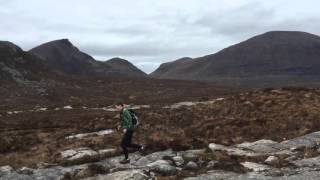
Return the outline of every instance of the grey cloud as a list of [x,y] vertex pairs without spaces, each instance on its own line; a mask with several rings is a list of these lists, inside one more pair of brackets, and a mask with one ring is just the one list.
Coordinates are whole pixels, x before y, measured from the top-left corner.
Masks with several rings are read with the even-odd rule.
[[90,54],[97,56],[151,56],[172,55],[183,54],[183,53],[187,54],[201,51],[203,48],[195,46],[190,45],[185,47],[184,44],[178,44],[180,43],[175,41],[176,45],[166,42],[150,41],[145,39],[143,40],[135,41],[125,44],[117,45],[113,45],[100,43],[90,44],[85,44],[81,45],[81,49]]
[[[320,14],[317,8],[310,8],[320,6],[319,1],[315,0],[294,1],[286,0],[271,1],[247,0],[220,1],[216,0],[192,0],[188,1],[182,0],[162,0],[156,1],[142,0],[136,1],[126,0],[120,1],[114,0],[106,1],[94,0],[90,1],[80,0],[71,0],[60,2],[49,0],[45,1],[35,0],[26,1],[22,0],[0,0],[1,5],[0,10],[0,39],[12,41],[27,50],[44,42],[62,38],[68,38],[81,50],[93,56],[103,60],[116,56],[123,57],[133,62],[144,70],[149,72],[161,63],[186,56],[196,57],[214,53],[221,49],[244,40],[258,34],[273,30],[297,30],[320,34],[319,25]],[[295,14],[298,10],[303,13]]]
[[201,26],[210,30],[212,34],[224,36],[231,38],[238,39],[245,36],[249,36],[261,32],[269,31],[269,27],[272,22],[274,18],[275,10],[264,7],[258,2],[251,2],[249,3],[234,9],[229,9],[221,14],[208,14],[197,20],[194,24],[196,26]]

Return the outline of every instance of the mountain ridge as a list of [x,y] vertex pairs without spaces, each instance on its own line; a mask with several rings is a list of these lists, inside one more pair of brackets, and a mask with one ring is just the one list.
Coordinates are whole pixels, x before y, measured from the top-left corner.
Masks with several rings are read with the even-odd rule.
[[[284,83],[283,85],[295,84],[296,79],[301,82],[308,79],[307,75],[316,78],[316,83],[320,77],[319,70],[320,66],[320,37],[306,32],[290,31],[271,31],[269,32],[255,36],[247,40],[223,49],[216,53],[196,58],[194,58],[187,63],[179,61],[162,65],[156,70],[149,75],[154,78],[196,80],[218,83],[225,83],[229,85],[235,84],[253,86],[256,82],[258,87],[260,85],[266,86]],[[271,83],[277,80],[276,75],[281,81],[281,83]]]
[[67,39],[59,39],[42,44],[36,47],[31,49],[29,52],[33,53],[46,60],[51,66],[60,71],[69,75],[75,75],[106,76],[116,76],[114,75],[141,77],[146,75],[143,72],[130,63],[126,63],[127,67],[123,65],[120,69],[117,63],[103,62],[95,60],[93,57],[85,53],[80,50],[75,46]]

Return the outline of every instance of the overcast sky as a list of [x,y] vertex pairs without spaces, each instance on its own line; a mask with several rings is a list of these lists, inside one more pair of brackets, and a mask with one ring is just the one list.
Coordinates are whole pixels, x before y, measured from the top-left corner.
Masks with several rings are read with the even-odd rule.
[[127,59],[146,72],[151,72],[162,63],[170,61],[183,57],[197,57],[214,53],[226,47],[267,31],[278,30],[293,30],[304,31],[320,35],[320,0],[314,0],[218,0],[63,0],[0,0],[0,40],[8,40],[27,50],[45,42],[58,39],[67,38],[81,50],[91,55],[98,60],[105,60],[115,57],[121,57]]

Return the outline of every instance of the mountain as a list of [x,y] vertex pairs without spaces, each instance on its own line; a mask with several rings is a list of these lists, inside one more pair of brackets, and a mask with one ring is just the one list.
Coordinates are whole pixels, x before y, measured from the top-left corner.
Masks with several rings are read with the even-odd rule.
[[105,61],[104,64],[106,64],[112,67],[115,71],[115,73],[127,75],[142,76],[147,76],[147,74],[142,71],[135,66],[133,64],[126,60],[121,58],[112,58],[112,59]]
[[49,77],[48,72],[50,72],[49,68],[42,60],[35,56],[29,53],[24,51],[19,47],[11,42],[5,41],[0,41],[0,82],[9,82],[13,83],[24,84],[28,83],[32,81],[39,81],[44,78]]
[[[122,62],[116,63],[114,62],[112,63],[96,61],[93,57],[81,51],[76,47],[67,39],[62,39],[45,43],[28,51],[34,54],[45,60],[52,68],[58,71],[68,75],[83,76],[116,76],[120,75],[125,76],[145,76],[145,73],[138,69],[133,69],[132,64],[128,63],[124,65]],[[123,66],[119,66],[118,64],[123,64]]]
[[156,78],[175,79],[181,79],[207,81],[225,85],[240,86],[281,86],[301,84],[312,84],[320,82],[320,37],[306,32],[288,31],[273,31],[260,35],[256,36],[238,44],[226,48],[214,54],[209,55],[193,59],[189,58],[183,58],[173,62],[163,64],[149,76]]
[[[187,100],[194,99],[198,100],[207,98],[221,93],[225,93],[225,90],[207,83],[190,81],[174,80],[164,80],[147,78],[145,74],[125,59],[114,58],[104,62],[95,60],[89,56],[79,51],[66,40],[64,40],[41,46],[45,50],[33,49],[32,52],[39,51],[37,55],[35,53],[23,51],[20,47],[10,42],[0,40],[0,120],[3,114],[7,114],[6,110],[17,110],[30,109],[41,106],[46,107],[71,105],[74,106],[103,106],[112,104],[116,100],[120,99],[127,103],[136,103],[141,104],[155,102],[155,103],[172,102],[176,102],[182,99]],[[77,70],[64,68],[61,63],[65,63],[69,66],[82,64]],[[65,61],[56,60],[50,57],[56,55]],[[100,75],[98,70],[103,70]],[[139,78],[131,78],[135,76],[139,76]],[[70,55],[65,52],[70,52]]]

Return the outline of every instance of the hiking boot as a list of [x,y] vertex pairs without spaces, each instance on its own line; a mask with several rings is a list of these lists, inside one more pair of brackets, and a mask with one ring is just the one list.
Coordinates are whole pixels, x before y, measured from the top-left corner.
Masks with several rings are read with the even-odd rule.
[[123,164],[131,163],[130,162],[130,160],[128,159],[124,159],[118,163]]

